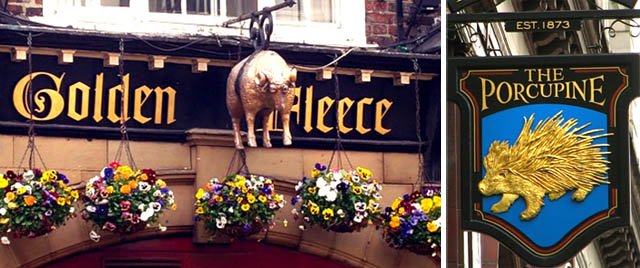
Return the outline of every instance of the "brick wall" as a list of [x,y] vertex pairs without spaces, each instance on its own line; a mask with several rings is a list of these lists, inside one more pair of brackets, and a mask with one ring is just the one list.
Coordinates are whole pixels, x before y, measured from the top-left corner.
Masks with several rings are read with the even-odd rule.
[[8,0],[7,11],[12,14],[21,16],[25,16],[29,17],[34,16],[42,16],[42,0]]
[[[396,17],[396,11],[397,9],[396,0],[364,0],[366,12],[366,29],[367,43],[373,43],[381,45],[385,45],[395,43],[398,41]],[[429,30],[436,19],[440,15],[440,11],[430,13],[427,17],[423,17],[417,20],[419,25],[413,28],[409,34],[409,38]],[[407,28],[406,23],[409,19],[412,13],[411,6],[414,0],[403,0],[403,20],[405,32]]]

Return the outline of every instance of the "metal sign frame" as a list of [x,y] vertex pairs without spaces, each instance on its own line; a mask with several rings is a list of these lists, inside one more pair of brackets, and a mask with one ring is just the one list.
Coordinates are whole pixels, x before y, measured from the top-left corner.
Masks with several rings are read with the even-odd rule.
[[[609,55],[539,56],[483,58],[454,58],[448,60],[448,90],[447,99],[456,103],[461,110],[461,186],[462,228],[466,230],[478,231],[492,236],[504,244],[529,263],[539,266],[548,266],[557,265],[572,257],[592,240],[604,232],[613,228],[629,225],[629,173],[628,108],[631,100],[639,95],[637,74],[640,66],[640,54],[617,54]],[[591,215],[568,231],[554,243],[550,245],[539,245],[510,222],[501,218],[500,214],[487,211],[479,187],[479,182],[483,177],[482,158],[486,157],[480,153],[483,134],[482,121],[488,112],[482,111],[483,101],[477,98],[479,88],[465,84],[472,73],[485,76],[498,75],[504,81],[511,81],[509,77],[528,68],[552,68],[550,67],[566,70],[580,70],[584,73],[609,72],[603,75],[602,84],[606,75],[620,75],[620,84],[602,85],[602,93],[612,97],[598,112],[606,114],[606,133],[613,133],[613,138],[608,138],[609,162],[608,179],[610,183],[606,192],[609,200],[607,208]],[[494,113],[517,107],[523,107],[535,104],[561,103],[566,100],[541,99],[531,100],[514,104]],[[501,121],[500,126],[504,126],[505,130],[512,128],[522,129],[522,117],[516,122]],[[539,225],[535,218],[527,223],[545,233],[555,225]],[[546,201],[543,210],[555,205],[554,201]],[[595,109],[593,104],[583,109]],[[568,191],[566,195],[571,195],[574,191]],[[537,123],[544,118],[536,118]],[[571,105],[576,106],[575,100]]]

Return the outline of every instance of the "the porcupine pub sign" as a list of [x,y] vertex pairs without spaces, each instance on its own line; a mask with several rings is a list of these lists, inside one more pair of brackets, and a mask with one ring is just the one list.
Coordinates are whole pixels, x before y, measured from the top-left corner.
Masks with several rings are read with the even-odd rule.
[[606,230],[629,224],[629,176],[628,109],[630,101],[638,95],[638,55],[625,55],[479,58],[475,59],[452,59],[448,68],[449,100],[455,101],[460,109],[461,123],[461,167],[462,229],[482,232],[493,236],[531,264],[542,266],[556,265],[574,256],[593,239]]

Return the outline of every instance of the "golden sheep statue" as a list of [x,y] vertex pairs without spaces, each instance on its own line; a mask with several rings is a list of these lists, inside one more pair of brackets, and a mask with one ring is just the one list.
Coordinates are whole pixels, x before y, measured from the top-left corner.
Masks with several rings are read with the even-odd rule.
[[589,192],[598,184],[608,184],[606,177],[609,161],[605,159],[604,155],[610,153],[599,149],[609,144],[593,144],[593,140],[610,134],[595,134],[603,129],[597,129],[580,132],[590,124],[575,127],[578,123],[576,119],[563,120],[562,111],[557,114],[540,122],[531,130],[534,119],[533,115],[525,119],[523,127],[514,145],[510,147],[507,141],[494,141],[490,146],[488,154],[484,158],[485,175],[478,185],[479,191],[486,196],[502,194],[501,200],[492,206],[491,211],[495,213],[501,213],[507,211],[516,199],[523,197],[526,203],[526,209],[520,214],[521,220],[530,220],[538,215],[544,203],[544,197],[548,192],[550,200],[556,200],[570,190],[577,189],[571,198],[578,202],[583,201]]

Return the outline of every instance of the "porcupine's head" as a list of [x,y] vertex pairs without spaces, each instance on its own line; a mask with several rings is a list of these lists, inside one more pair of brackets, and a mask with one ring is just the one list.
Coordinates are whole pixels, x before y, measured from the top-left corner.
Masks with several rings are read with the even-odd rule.
[[576,119],[565,120],[562,116],[562,111],[537,123],[533,128],[534,116],[525,119],[522,130],[512,147],[505,141],[501,142],[495,141],[491,144],[488,154],[484,157],[485,176],[478,185],[480,192],[486,196],[504,193],[513,193],[521,187],[524,181],[543,189],[547,192],[560,192],[575,189],[589,189],[593,186],[600,184],[607,184],[606,175],[609,163],[604,156],[609,153],[600,149],[608,144],[594,144],[595,139],[611,135],[606,133],[601,133],[602,129],[585,130],[589,123],[579,126]]
[[482,194],[487,196],[504,193],[508,191],[510,187],[508,178],[510,174],[506,164],[509,159],[509,144],[505,141],[500,142],[495,140],[490,146],[488,153],[484,159],[485,175],[478,185],[479,190]]

